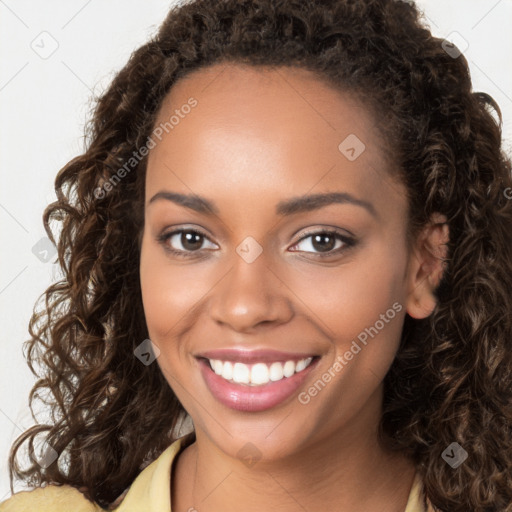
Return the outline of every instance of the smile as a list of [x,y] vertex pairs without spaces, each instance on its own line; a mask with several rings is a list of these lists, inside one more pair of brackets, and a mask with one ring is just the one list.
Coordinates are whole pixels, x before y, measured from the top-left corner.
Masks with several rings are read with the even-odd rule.
[[321,357],[313,354],[294,354],[269,350],[248,351],[227,349],[211,351],[195,355],[205,384],[211,395],[216,401],[233,410],[248,412],[259,412],[273,408],[289,400],[298,393],[308,376],[317,365]]
[[271,364],[260,362],[250,365],[240,362],[224,361],[217,359],[208,359],[211,369],[218,375],[227,381],[232,383],[243,384],[251,386],[259,386],[268,384],[270,382],[277,382],[289,377],[306,369],[313,361],[313,357],[308,357],[297,361],[289,360],[285,362],[274,362]]

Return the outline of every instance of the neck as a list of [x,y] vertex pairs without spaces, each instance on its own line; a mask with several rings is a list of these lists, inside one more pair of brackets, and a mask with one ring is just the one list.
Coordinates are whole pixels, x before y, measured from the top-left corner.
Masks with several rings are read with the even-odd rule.
[[[402,455],[384,450],[377,441],[377,422],[368,422],[368,417],[361,422],[356,421],[344,427],[343,431],[331,431],[309,443],[304,443],[302,449],[279,459],[266,460],[262,459],[251,465],[223,453],[202,430],[196,430],[196,442],[187,448],[178,459],[172,492],[172,510],[178,512],[186,511],[215,512],[236,512],[242,507],[247,512],[278,509],[282,512],[296,512],[303,509],[312,512],[331,510],[338,512],[357,512],[361,511],[404,512],[415,473],[414,463]],[[370,425],[366,430],[362,425]]]

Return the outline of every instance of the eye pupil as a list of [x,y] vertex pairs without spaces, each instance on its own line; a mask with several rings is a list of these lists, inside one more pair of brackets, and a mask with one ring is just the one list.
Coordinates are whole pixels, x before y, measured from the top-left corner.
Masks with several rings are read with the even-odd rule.
[[202,240],[203,236],[198,233],[190,231],[183,231],[181,235],[181,243],[183,247],[187,250],[194,250],[200,248],[202,244]]
[[[335,245],[335,239],[332,235],[328,234],[317,234],[313,236],[313,240],[312,244],[315,249],[321,252],[327,252],[333,249]],[[326,243],[327,240],[331,243]]]

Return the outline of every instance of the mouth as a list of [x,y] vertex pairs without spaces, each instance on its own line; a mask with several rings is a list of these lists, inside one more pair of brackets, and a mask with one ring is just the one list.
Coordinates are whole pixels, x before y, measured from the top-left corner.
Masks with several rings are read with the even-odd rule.
[[297,373],[305,370],[313,361],[313,357],[310,357],[296,361],[292,360],[288,360],[284,362],[276,362],[270,363],[259,362],[255,364],[248,365],[241,362],[224,361],[217,359],[207,359],[211,368],[215,373],[227,381],[232,383],[241,384],[252,386],[259,386],[267,384],[270,382],[277,382],[290,377]]
[[213,353],[208,353],[196,357],[199,363],[202,375],[206,385],[215,399],[224,405],[232,409],[249,412],[257,412],[272,408],[283,402],[295,393],[318,362],[320,356],[316,355],[296,354],[256,351],[252,352],[234,351],[217,351]]

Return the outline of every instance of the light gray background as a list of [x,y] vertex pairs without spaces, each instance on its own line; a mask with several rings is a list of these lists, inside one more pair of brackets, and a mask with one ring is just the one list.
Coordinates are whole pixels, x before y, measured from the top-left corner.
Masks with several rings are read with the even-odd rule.
[[[42,222],[42,213],[46,205],[54,200],[53,183],[57,171],[71,159],[83,151],[83,128],[89,112],[92,95],[103,91],[115,72],[123,67],[132,51],[148,39],[164,18],[172,1],[96,0],[48,0],[44,2],[21,0],[0,0],[0,168],[1,176],[0,199],[0,319],[1,323],[0,396],[0,502],[8,496],[7,456],[11,441],[32,423],[28,408],[28,394],[34,380],[22,356],[21,345],[28,337],[27,327],[36,299],[57,276],[55,255],[45,264],[32,253],[33,246],[46,236]],[[512,154],[512,69],[510,65],[512,0],[419,0],[433,34],[444,38],[454,31],[460,34],[455,41],[459,47],[460,36],[470,44],[464,53],[470,64],[475,90],[489,92],[500,105],[504,118],[504,140],[508,153]]]

